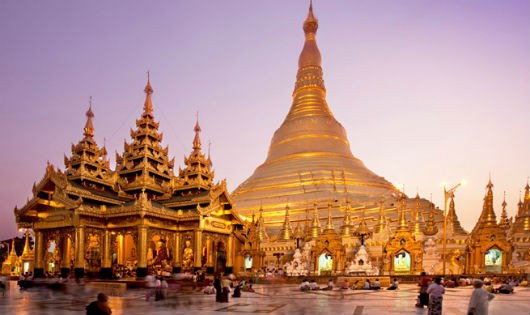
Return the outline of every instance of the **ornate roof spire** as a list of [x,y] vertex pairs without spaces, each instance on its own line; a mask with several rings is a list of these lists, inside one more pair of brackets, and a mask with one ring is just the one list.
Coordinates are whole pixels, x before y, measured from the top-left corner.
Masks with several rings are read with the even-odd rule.
[[401,203],[401,211],[400,215],[399,224],[396,230],[396,232],[408,232],[409,230],[409,228],[406,220],[405,213],[406,203],[404,197]]
[[195,134],[193,142],[193,150],[189,156],[190,157],[185,157],[184,162],[186,166],[184,169],[179,170],[179,176],[183,181],[185,186],[210,187],[213,185],[214,172],[212,170],[212,163],[209,157],[206,157],[202,152],[201,147],[200,132],[201,130],[198,119],[198,112],[197,114],[197,118],[194,130]]
[[524,202],[530,202],[530,185],[528,183],[528,178],[526,181],[526,186],[524,188]]
[[268,239],[269,237],[266,231],[265,227],[265,223],[263,215],[263,208],[264,207],[260,206],[259,213],[259,217],[257,222],[258,228],[258,237],[260,241],[263,241]]
[[153,88],[151,87],[150,80],[150,73],[151,72],[147,71],[147,78],[148,78],[146,86],[144,90],[146,94],[146,98],[144,104],[144,111],[143,116],[148,115],[152,116],[153,114],[153,107],[152,103],[151,96],[153,93]]
[[148,73],[148,80],[145,88],[146,98],[144,105],[143,112],[140,118],[136,120],[136,130],[131,129],[130,134],[132,140],[131,144],[124,142],[124,151],[122,155],[117,154],[116,159],[116,169],[120,177],[118,183],[123,192],[133,195],[139,195],[140,191],[144,190],[149,199],[163,196],[167,199],[172,193],[174,177],[173,171],[174,159],[169,160],[168,153],[168,147],[162,147],[161,143],[164,135],[158,131],[159,125],[154,119],[152,102],[151,97],[153,90],[151,86],[149,72]]
[[478,221],[473,230],[473,234],[478,233],[482,230],[487,227],[498,227],[495,213],[493,207],[493,194],[492,190],[493,186],[492,182],[490,178],[486,187],[487,191],[484,198],[483,209]]
[[502,206],[502,210],[501,217],[499,222],[499,226],[504,229],[506,230],[510,228],[510,221],[507,214],[506,205],[507,207],[506,198],[506,191],[504,191],[504,196]]
[[427,222],[426,220],[425,225],[424,234],[429,236],[434,235],[438,232],[438,227],[436,226],[434,214],[434,205],[432,202],[432,194],[431,196],[431,208],[429,212]]
[[424,224],[423,219],[421,212],[421,208],[420,199],[419,193],[417,193],[415,199],[415,206],[412,219],[411,226],[412,233],[417,236],[421,236],[423,233],[423,228]]
[[195,127],[194,126],[195,136],[193,142],[193,147],[194,151],[200,151],[201,149],[201,144],[200,135],[201,129],[199,124],[198,113],[197,111],[197,115]]
[[349,200],[346,200],[346,204],[344,212],[344,218],[342,226],[340,228],[342,237],[350,237],[352,233],[352,228],[353,228],[351,219],[351,215],[350,211],[351,209]]
[[289,206],[290,205],[286,204],[285,211],[285,217],[284,222],[282,228],[280,232],[279,239],[284,240],[288,240],[292,239],[293,233],[293,231],[291,225],[289,211]]
[[94,131],[93,122],[92,120],[94,116],[92,109],[92,96],[90,96],[89,103],[89,108],[86,113],[87,120],[84,129],[84,136],[88,138],[92,138],[94,135]]
[[453,234],[466,234],[466,231],[462,228],[457,216],[455,208],[454,195],[454,191],[451,195],[451,196],[447,218],[448,230]]
[[72,144],[71,149],[71,157],[64,156],[64,161],[66,168],[66,174],[68,179],[76,181],[84,186],[111,191],[115,184],[113,173],[110,169],[110,163],[107,158],[107,152],[105,148],[100,148],[94,139],[94,131],[93,122],[94,114],[92,110],[92,97],[90,97],[89,104],[89,108],[86,113],[87,120],[84,129],[84,137],[76,145]]
[[314,203],[313,218],[312,217],[311,232],[311,238],[315,239],[318,238],[321,232],[321,226],[319,218],[318,208],[316,203]]
[[334,227],[331,214],[331,205],[329,202],[328,207],[328,218],[325,230],[333,230],[334,232]]
[[384,210],[384,197],[382,197],[379,203],[380,205],[379,218],[379,222],[376,228],[375,232],[378,233],[382,232],[386,229],[387,225],[387,222]]

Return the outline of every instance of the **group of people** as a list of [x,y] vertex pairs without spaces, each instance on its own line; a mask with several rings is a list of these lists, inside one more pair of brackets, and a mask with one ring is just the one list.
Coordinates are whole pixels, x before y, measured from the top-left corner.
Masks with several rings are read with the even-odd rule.
[[164,299],[167,295],[167,291],[169,286],[168,283],[164,277],[156,275],[156,273],[151,274],[145,277],[146,287],[146,291],[145,295],[146,301],[149,301],[153,295],[156,301]]
[[[442,308],[443,296],[445,293],[445,287],[442,283],[442,277],[435,277],[433,282],[423,271],[419,277],[418,285],[420,288],[420,292],[416,306],[422,308],[427,305],[428,309],[428,315],[442,315]],[[467,315],[488,315],[488,310],[489,302],[494,298],[494,294],[488,292],[483,288],[484,282],[479,279],[475,279],[472,283],[474,288],[468,306]]]
[[[356,289],[371,290],[381,290],[381,285],[377,277],[372,284],[369,279],[366,279],[362,287],[359,286],[359,280],[357,280],[350,286],[350,281],[346,278],[340,288],[345,290],[347,289],[358,290]],[[329,280],[327,286],[321,289],[317,284],[316,280],[313,279],[309,281],[305,278],[300,285],[300,291],[323,290],[334,290],[334,283],[332,279]],[[399,282],[398,282],[397,278],[394,278],[391,284],[386,290],[394,290],[398,289]]]

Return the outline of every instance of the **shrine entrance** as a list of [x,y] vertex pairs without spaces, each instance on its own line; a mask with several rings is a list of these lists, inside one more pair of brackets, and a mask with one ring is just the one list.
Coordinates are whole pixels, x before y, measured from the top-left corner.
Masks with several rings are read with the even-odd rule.
[[327,252],[320,254],[318,261],[318,275],[329,274],[332,272],[333,266],[333,259],[331,254]]
[[215,272],[218,273],[225,272],[226,270],[226,251],[225,244],[221,241],[217,242],[216,255]]

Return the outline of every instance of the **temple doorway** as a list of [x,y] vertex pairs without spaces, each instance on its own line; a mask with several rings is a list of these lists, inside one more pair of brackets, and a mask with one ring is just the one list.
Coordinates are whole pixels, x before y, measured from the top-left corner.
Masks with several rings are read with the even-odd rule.
[[46,263],[45,270],[48,273],[52,275],[59,272],[60,260],[60,256],[59,249],[55,240],[50,240],[47,245],[47,250],[45,254],[45,259]]
[[502,273],[502,264],[503,252],[496,248],[492,248],[488,250],[484,256],[484,259],[486,272],[497,273]]
[[333,266],[333,259],[331,254],[326,252],[320,255],[318,261],[318,275],[327,274],[331,273]]
[[410,274],[411,270],[411,258],[410,254],[406,251],[402,251],[400,252],[394,256],[394,273]]
[[225,272],[226,268],[226,251],[225,244],[221,241],[220,240],[217,244],[216,253],[216,258],[215,271],[216,273]]

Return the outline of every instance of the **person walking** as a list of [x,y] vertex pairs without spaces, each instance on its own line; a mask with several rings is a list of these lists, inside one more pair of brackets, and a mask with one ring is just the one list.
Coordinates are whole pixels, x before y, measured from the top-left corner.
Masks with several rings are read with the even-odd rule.
[[428,306],[429,302],[429,294],[427,294],[427,289],[429,286],[431,282],[431,278],[427,276],[425,272],[422,272],[420,276],[418,281],[418,285],[420,288],[419,292],[418,301],[416,305],[416,307],[423,308],[424,306]]
[[214,279],[213,284],[214,289],[215,287],[216,301],[217,302],[221,302],[222,298],[222,291],[221,278],[220,274],[217,274]]
[[442,309],[443,295],[445,292],[445,288],[441,284],[441,277],[436,277],[433,283],[428,287],[427,292],[429,296],[428,315],[442,315]]
[[468,310],[468,315],[488,315],[488,311],[489,303],[495,296],[494,294],[490,293],[483,289],[483,281],[477,279],[473,283],[474,289],[471,296],[469,303]]

